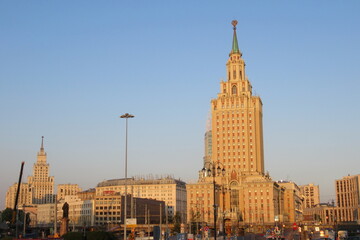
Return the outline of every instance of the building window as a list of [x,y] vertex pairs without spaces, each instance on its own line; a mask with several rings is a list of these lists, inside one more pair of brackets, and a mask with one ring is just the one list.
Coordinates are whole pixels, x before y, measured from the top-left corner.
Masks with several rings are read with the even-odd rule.
[[231,93],[234,95],[238,94],[237,93],[237,89],[235,84],[233,87],[232,85]]

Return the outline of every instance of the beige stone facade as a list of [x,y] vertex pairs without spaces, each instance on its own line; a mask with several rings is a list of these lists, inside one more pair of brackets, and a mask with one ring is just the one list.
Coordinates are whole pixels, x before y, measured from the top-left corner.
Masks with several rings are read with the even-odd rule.
[[297,223],[301,221],[302,221],[303,215],[303,206],[304,198],[301,192],[300,188],[296,183],[289,181],[279,181],[278,183],[282,188],[283,186],[285,193],[284,191],[283,214],[284,222],[291,223]]
[[[201,182],[193,184],[186,184],[187,192],[187,202],[188,206],[187,217],[188,221],[201,223],[205,223],[210,222],[213,218],[213,200],[214,196],[213,192],[213,184],[210,182]],[[219,195],[215,195],[217,203],[219,200]]]
[[94,202],[95,206],[94,218],[94,222],[96,226],[106,226],[110,229],[112,227],[121,223],[122,204],[121,200],[122,198],[121,194],[111,191],[106,191],[101,194],[102,195],[97,195]]
[[[102,226],[108,229],[111,229],[120,225],[124,224],[124,204],[125,200],[124,196],[118,192],[110,191],[105,191],[100,195],[96,195],[95,200],[95,213],[94,217],[96,226]],[[128,195],[126,212],[127,210],[127,219],[131,219],[136,218],[136,224],[159,224],[161,215],[165,219],[165,201],[159,201],[154,199],[136,198],[130,195]],[[160,208],[162,212],[160,214]]]
[[30,189],[32,193],[32,204],[39,204],[54,203],[54,177],[49,176],[49,165],[47,162],[47,155],[45,151],[44,152],[43,137],[42,139],[41,146],[40,150],[37,155],[37,161],[33,167],[33,175],[28,177],[28,182]]
[[340,179],[335,181],[336,195],[336,203],[338,210],[339,215],[337,220],[340,222],[355,222],[353,221],[359,222],[360,200],[360,175],[344,176],[342,179]]
[[[169,216],[174,215],[178,211],[184,221],[186,218],[186,187],[185,182],[170,177],[158,178],[154,178],[150,177],[146,179],[144,178],[129,178],[127,181],[127,193],[135,197],[153,199],[157,200],[164,201],[168,208],[168,212]],[[98,184],[96,188],[96,197],[100,196],[109,191],[119,192],[123,195],[125,192],[125,179],[116,179],[104,181]]]
[[320,225],[318,224],[330,225],[334,225],[338,223],[339,215],[339,208],[336,207],[332,204],[324,203],[320,203],[310,208],[305,208],[303,214],[303,220],[302,222],[306,224],[313,224]]
[[57,187],[57,200],[65,199],[65,196],[74,195],[82,191],[78,184],[58,184]]
[[303,194],[304,198],[304,208],[311,208],[319,204],[320,202],[320,190],[318,185],[310,184],[306,184],[308,185],[304,185],[300,186],[301,193]]
[[80,199],[85,200],[91,200],[95,199],[95,196],[96,192],[95,188],[90,188],[90,189],[83,191],[79,192],[76,194]]
[[[54,225],[55,215],[55,207],[56,209],[55,203],[50,203],[46,204],[41,204],[37,205],[37,226],[40,227],[47,227],[52,226]],[[57,219],[60,220],[60,218]]]
[[94,226],[94,200],[82,200],[76,195],[68,195],[55,203],[43,204],[37,204],[37,223],[39,227],[50,227],[54,226],[55,219],[57,219],[58,228],[63,216],[63,207],[65,202],[68,203],[69,207],[68,217],[69,221],[69,227],[74,229],[85,226]]
[[[20,190],[18,200],[18,206],[29,205],[32,203],[32,199],[30,190],[29,185],[30,184],[25,183],[21,183],[20,186]],[[17,183],[14,183],[8,190],[6,194],[5,205],[6,208],[10,208],[13,209],[15,204],[15,200],[17,191],[18,185]]]
[[[220,82],[220,92],[215,99],[211,100],[211,131],[205,135],[206,144],[203,171],[199,172],[199,182],[187,185],[188,195],[188,222],[193,221],[194,217],[202,219],[209,225],[214,225],[214,203],[216,207],[217,219],[217,227],[260,224],[273,224],[281,218],[283,209],[284,189],[270,178],[269,174],[265,173],[263,144],[262,109],[262,102],[259,96],[254,96],[252,92],[252,86],[246,74],[245,67],[245,62],[239,49],[237,40],[235,23],[234,28],[232,49],[226,64],[227,80]],[[211,135],[211,143],[208,142]],[[211,151],[207,150],[211,145]],[[216,190],[214,195],[214,185]]]
[[57,213],[58,219],[62,219],[63,212],[62,207],[66,201],[69,205],[69,210],[68,214],[69,222],[69,227],[74,229],[79,227],[88,226],[94,226],[95,223],[94,218],[95,210],[94,204],[94,200],[83,200],[78,197],[80,196],[74,195],[67,195],[57,203]]

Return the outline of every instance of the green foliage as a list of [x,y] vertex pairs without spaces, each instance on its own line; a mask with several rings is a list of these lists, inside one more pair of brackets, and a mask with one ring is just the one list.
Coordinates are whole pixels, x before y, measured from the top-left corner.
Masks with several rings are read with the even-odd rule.
[[66,240],[82,240],[83,238],[83,233],[79,232],[69,232],[61,237],[65,238],[63,239]]
[[[1,212],[1,216],[0,218],[1,222],[10,222],[12,221],[13,211],[11,208],[7,208]],[[24,212],[22,210],[18,210],[18,218],[20,222],[22,222],[24,218]],[[30,222],[30,217],[29,219],[29,224]]]
[[1,212],[1,221],[5,221],[6,223],[6,221],[11,222],[12,218],[13,210],[11,208],[7,208]]
[[[116,239],[112,233],[100,231],[95,231],[97,232],[87,232],[86,235],[86,240],[114,240]],[[61,237],[65,238],[63,239],[66,240],[84,240],[83,232],[69,232]]]
[[181,217],[179,212],[176,212],[173,219],[174,226],[173,229],[172,229],[174,233],[180,233],[181,229]]
[[14,237],[7,236],[0,239],[1,240],[12,240],[13,238]]
[[106,232],[102,232],[98,231],[100,232],[89,232],[87,236],[87,240],[114,240],[116,239],[112,233]]

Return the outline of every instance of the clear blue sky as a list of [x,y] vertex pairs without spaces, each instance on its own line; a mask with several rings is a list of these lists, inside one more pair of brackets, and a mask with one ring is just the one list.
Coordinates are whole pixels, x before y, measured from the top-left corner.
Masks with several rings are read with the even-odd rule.
[[322,201],[334,199],[334,180],[349,174],[359,174],[360,70],[360,1],[352,1],[196,1],[0,1],[0,209],[4,207],[6,189],[17,180],[21,161],[25,161],[24,182],[30,174],[40,146],[41,136],[45,136],[45,148],[50,166],[50,175],[55,177],[56,184],[77,183],[85,189],[93,187],[101,180],[124,177],[125,121],[118,116],[129,111],[137,117],[129,121],[129,176],[170,174],[185,181],[197,180],[197,171],[201,169],[204,147],[203,136],[212,98],[218,94],[220,80],[226,76],[225,65],[231,47],[232,33],[231,20],[237,19],[239,45],[247,65],[247,74],[256,93],[261,96],[264,106],[264,130],[265,166],[274,180],[291,180],[300,185],[309,183],[320,184]]

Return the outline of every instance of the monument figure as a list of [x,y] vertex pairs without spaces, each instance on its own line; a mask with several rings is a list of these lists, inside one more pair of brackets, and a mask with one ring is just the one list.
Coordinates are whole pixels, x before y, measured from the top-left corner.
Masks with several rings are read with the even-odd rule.
[[66,202],[65,202],[62,208],[63,212],[63,218],[68,218],[69,210],[69,204]]
[[63,211],[63,216],[61,222],[60,230],[60,234],[61,236],[67,233],[68,231],[69,215],[69,205],[66,201],[63,205],[62,209]]

